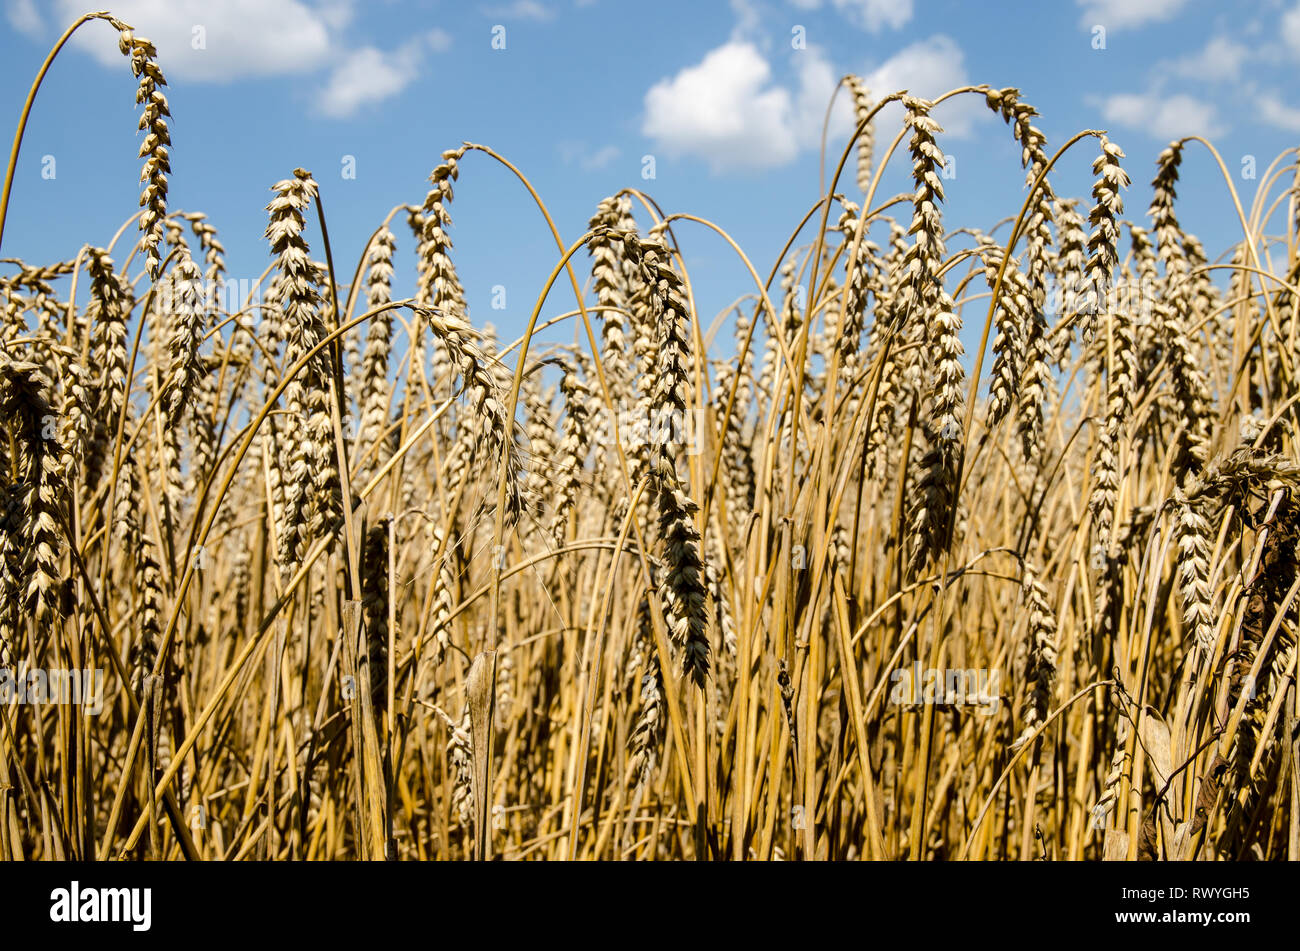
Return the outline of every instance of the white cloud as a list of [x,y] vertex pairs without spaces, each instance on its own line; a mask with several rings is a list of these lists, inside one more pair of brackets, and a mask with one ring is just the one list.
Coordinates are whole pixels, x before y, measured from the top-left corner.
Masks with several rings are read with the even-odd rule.
[[1086,29],[1098,24],[1109,30],[1141,26],[1148,23],[1165,21],[1179,13],[1189,0],[1120,0],[1076,0],[1077,5],[1085,8],[1078,23]]
[[[709,52],[701,62],[657,83],[646,94],[642,132],[670,155],[691,155],[704,159],[715,173],[732,168],[759,169],[782,166],[819,144],[827,105],[842,74],[815,45],[791,56],[793,76],[785,83],[774,80],[772,66],[752,42],[735,39]],[[950,38],[940,35],[905,48],[864,77],[873,94],[883,96],[906,88],[915,95],[932,97],[968,83],[961,49]],[[938,106],[936,117],[951,135],[967,135],[974,120],[987,112],[981,99],[966,97]],[[844,135],[852,128],[850,99],[841,92],[828,128],[831,135]],[[901,122],[901,107],[891,103],[877,119],[884,124]]]
[[1293,53],[1300,57],[1300,2],[1295,7],[1285,13],[1282,18],[1281,25],[1281,32],[1284,40]]
[[782,165],[792,160],[798,152],[791,94],[787,89],[771,84],[771,68],[755,46],[747,42],[732,41],[709,52],[701,62],[655,84],[645,95],[645,115],[641,131],[672,155],[693,154],[706,160],[715,173],[731,167],[764,168]]
[[[812,147],[819,143],[827,106],[831,101],[841,76],[819,48],[811,46],[794,58],[798,86],[795,101],[794,118],[796,133],[801,144]],[[851,97],[842,89],[836,98],[827,133],[848,135],[853,129]]]
[[767,46],[764,29],[765,11],[760,10],[758,0],[729,0],[729,5],[735,20],[731,35],[732,40],[746,40]]
[[308,0],[317,14],[331,31],[335,32],[345,29],[352,21],[354,0]]
[[564,141],[559,144],[558,149],[561,158],[565,164],[577,167],[584,171],[596,171],[606,168],[621,155],[621,150],[616,146],[610,144],[593,150],[585,141]]
[[1300,108],[1293,107],[1285,104],[1274,95],[1265,93],[1257,98],[1260,116],[1267,123],[1290,132],[1300,132]]
[[6,5],[6,17],[11,26],[20,32],[30,35],[39,35],[43,28],[43,24],[38,10],[32,0],[10,0]]
[[1157,93],[1138,94],[1126,93],[1109,96],[1102,104],[1102,113],[1107,121],[1144,131],[1160,139],[1175,139],[1190,135],[1214,137],[1224,130],[1217,118],[1214,106],[1205,101],[1182,94],[1169,96]]
[[833,0],[834,7],[853,22],[872,33],[877,33],[886,26],[893,29],[899,29],[910,21],[913,12],[912,0]]
[[1250,51],[1245,46],[1225,37],[1214,37],[1200,52],[1175,61],[1169,66],[1173,73],[1185,78],[1208,80],[1236,80],[1240,75],[1242,65],[1246,62]]
[[579,164],[585,170],[591,171],[605,168],[621,154],[620,149],[612,145],[607,145],[580,159]]
[[[352,115],[360,108],[399,93],[416,77],[425,51],[441,52],[449,47],[452,37],[442,30],[431,30],[389,53],[359,43],[345,34],[353,22],[355,0],[225,0],[217,5],[202,0],[113,0],[112,12],[157,46],[159,62],[168,78],[199,82],[226,82],[242,79],[330,71],[316,97],[316,109],[322,115],[341,118]],[[28,33],[41,33],[72,22],[83,11],[83,0],[52,0],[43,24],[31,0],[7,0],[9,22]],[[110,31],[91,25],[75,34],[72,42],[108,68],[121,69],[124,60]]]
[[[833,8],[855,25],[874,34],[885,28],[899,29],[911,20],[913,13],[913,0],[831,0]],[[821,6],[821,0],[790,0],[795,7],[805,10],[815,10]]]
[[489,8],[485,11],[491,16],[506,19],[513,19],[539,21],[548,21],[554,18],[555,12],[538,0],[515,0],[507,4]]
[[[292,74],[315,70],[325,63],[331,50],[330,30],[346,22],[351,7],[341,2],[309,4],[300,0],[230,0],[216,5],[199,0],[113,0],[113,13],[155,44],[163,71],[168,77],[204,81],[225,81],[256,76]],[[119,68],[124,60],[110,31],[98,23],[77,32],[72,41],[108,67]],[[56,0],[53,19],[59,24],[70,23],[85,9],[84,0]]]
[[348,54],[334,69],[317,99],[317,110],[323,115],[333,118],[346,118],[355,114],[361,107],[378,102],[398,94],[417,77],[425,46],[444,50],[451,40],[442,30],[436,30],[425,37],[418,38],[391,52],[384,52],[373,47],[363,47]]
[[425,38],[431,50],[438,53],[445,52],[450,49],[452,42],[451,34],[439,28],[435,28],[427,33]]
[[[940,34],[904,48],[866,75],[864,79],[873,95],[880,97],[904,90],[915,96],[933,99],[953,89],[970,84],[961,48],[948,36]],[[934,114],[947,133],[959,137],[968,135],[974,122],[985,117],[988,112],[981,97],[965,95],[938,105]],[[896,127],[902,120],[901,105],[889,104],[877,116],[877,126]]]

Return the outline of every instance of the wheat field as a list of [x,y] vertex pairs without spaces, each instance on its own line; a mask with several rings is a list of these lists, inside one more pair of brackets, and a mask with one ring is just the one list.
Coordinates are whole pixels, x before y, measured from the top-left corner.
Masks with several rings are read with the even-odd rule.
[[[91,236],[75,259],[34,265],[4,244],[0,297],[0,856],[6,859],[1129,859],[1268,860],[1300,858],[1296,668],[1300,286],[1300,183],[1295,150],[1280,156],[1243,197],[1210,142],[1194,137],[1137,160],[1096,129],[1049,148],[1019,90],[963,87],[933,101],[842,80],[858,123],[851,140],[826,143],[833,176],[774,262],[752,262],[721,228],[630,188],[597,202],[585,234],[562,236],[524,173],[488,146],[464,143],[436,158],[426,194],[377,216],[361,261],[334,259],[324,223],[329,197],[306,169],[287,170],[267,204],[268,268],[243,299],[232,298],[217,221],[168,206],[169,110],[154,46],[107,13],[81,18],[72,30],[113,30],[136,82],[142,166],[140,210],[113,236]],[[470,322],[452,243],[453,186],[494,164],[518,176],[521,219],[555,238],[555,268],[516,340]],[[1026,198],[985,229],[945,220],[944,134],[931,109],[958,96],[983,100],[1021,149]],[[698,312],[676,234],[711,229],[735,251],[736,303],[721,315]],[[1182,163],[1195,163],[1241,240],[1211,252],[1180,225],[1176,197]],[[1067,182],[1054,168],[1065,152],[1093,155],[1092,182]],[[879,194],[885,167],[911,161],[912,191]],[[100,686],[97,703],[56,693],[59,672]],[[23,110],[5,182],[2,222],[39,76]],[[1130,176],[1153,177],[1150,209],[1125,208]],[[875,122],[887,103],[902,103],[901,129]],[[392,297],[397,273],[413,275],[414,298]]]

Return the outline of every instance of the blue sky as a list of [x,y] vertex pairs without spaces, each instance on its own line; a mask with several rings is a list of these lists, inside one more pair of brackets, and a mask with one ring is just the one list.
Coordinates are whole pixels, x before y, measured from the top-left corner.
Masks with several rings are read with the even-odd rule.
[[[627,185],[643,188],[666,209],[708,217],[732,233],[764,275],[795,224],[819,195],[818,143],[825,106],[840,75],[858,72],[882,95],[903,88],[928,96],[968,82],[1017,87],[1041,113],[1050,152],[1081,128],[1105,128],[1123,146],[1134,183],[1127,212],[1144,219],[1154,158],[1171,138],[1197,132],[1216,142],[1247,206],[1259,182],[1242,178],[1242,158],[1254,155],[1259,175],[1278,153],[1300,142],[1300,103],[1295,94],[1300,55],[1300,1],[1216,4],[1197,0],[964,3],[948,0],[736,0],[730,3],[508,0],[474,3],[331,0],[120,0],[109,7],[157,44],[169,84],[173,140],[170,207],[206,212],[220,231],[232,277],[255,278],[270,260],[262,237],[269,186],[299,165],[312,170],[321,186],[341,281],[348,279],[365,239],[393,205],[421,201],[440,152],[465,140],[491,145],[531,177],[568,241],[580,235],[600,199]],[[39,95],[25,138],[1,254],[39,262],[70,258],[85,242],[104,244],[137,206],[139,165],[132,75],[108,25],[92,22],[56,62]],[[465,159],[453,206],[455,255],[475,324],[491,321],[510,337],[520,330],[556,256],[552,239],[526,193],[506,172],[479,154]],[[940,145],[957,160],[945,211],[948,226],[990,227],[1021,207],[1024,177],[1010,130],[974,96],[939,107]],[[87,0],[5,0],[0,66],[11,123],[49,46]],[[1184,164],[1180,216],[1214,257],[1240,234],[1225,184],[1206,152],[1192,147]],[[696,226],[677,228],[704,321],[752,288],[740,265],[721,241]],[[1057,167],[1057,193],[1087,197],[1094,146],[1087,145]],[[414,242],[398,220],[399,294],[412,286]],[[885,177],[881,195],[909,190],[907,155],[900,149]],[[895,135],[901,113],[889,110],[876,124],[879,149]],[[831,153],[843,148],[847,119],[842,110],[832,123]],[[561,287],[547,313],[569,309],[572,295]],[[490,308],[494,285],[507,288],[505,310]],[[839,190],[857,199],[851,163]],[[654,156],[654,180],[641,177],[647,155]],[[55,159],[55,178],[41,176],[47,155]],[[355,179],[341,175],[348,155],[355,158]]]

